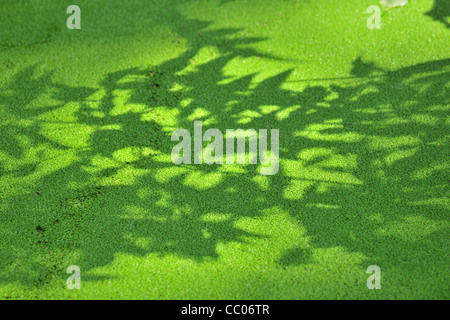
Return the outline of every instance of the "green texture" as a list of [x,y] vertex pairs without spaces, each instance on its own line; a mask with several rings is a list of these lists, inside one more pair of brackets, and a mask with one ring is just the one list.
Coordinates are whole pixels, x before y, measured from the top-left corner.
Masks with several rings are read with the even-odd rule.
[[[202,0],[45,1],[1,0],[0,5],[0,299],[450,299],[449,252],[449,111],[450,49],[449,1],[410,1],[404,6],[381,12],[381,29],[367,29],[367,8],[375,2],[363,0]],[[257,165],[173,165],[171,133],[179,127],[193,131],[194,120],[203,120],[203,129],[280,129],[280,170],[275,176],[260,176]],[[372,264],[381,267],[381,290],[368,290],[366,268]],[[72,264],[81,267],[81,290],[68,290],[66,269]],[[81,31],[66,28],[68,5],[81,7]]]

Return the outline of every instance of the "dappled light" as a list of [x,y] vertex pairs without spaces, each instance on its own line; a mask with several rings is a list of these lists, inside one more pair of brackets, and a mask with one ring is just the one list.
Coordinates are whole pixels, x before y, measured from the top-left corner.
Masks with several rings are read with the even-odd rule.
[[[262,65],[282,61],[284,57],[256,48],[265,38],[242,36],[242,28],[208,28],[214,22],[191,19],[174,9],[171,29],[188,49],[158,64],[135,66],[113,71],[91,85],[70,86],[55,80],[53,72],[43,67],[45,62],[24,67],[3,82],[0,89],[0,211],[2,246],[0,254],[0,282],[34,288],[49,285],[67,265],[80,264],[93,282],[114,278],[105,274],[97,277],[95,271],[113,264],[118,256],[144,257],[152,254],[158,259],[178,259],[199,265],[220,261],[226,267],[233,263],[226,251],[256,256],[251,262],[268,257],[265,263],[280,270],[302,266],[321,265],[331,257],[364,272],[373,261],[394,273],[403,269],[429,269],[420,281],[444,288],[446,283],[436,283],[436,261],[448,262],[448,178],[449,162],[448,118],[450,59],[438,59],[390,69],[361,55],[354,59],[348,76],[327,79],[301,78],[288,68],[269,74],[249,67],[244,75],[233,75],[228,68],[237,63],[244,65],[253,59]],[[195,120],[202,120],[204,128],[280,129],[280,170],[274,176],[261,176],[256,165],[173,165],[171,133],[176,129],[184,128],[192,132]],[[429,14],[448,26],[441,13],[434,9]],[[221,6],[231,5],[233,1],[221,1]]]

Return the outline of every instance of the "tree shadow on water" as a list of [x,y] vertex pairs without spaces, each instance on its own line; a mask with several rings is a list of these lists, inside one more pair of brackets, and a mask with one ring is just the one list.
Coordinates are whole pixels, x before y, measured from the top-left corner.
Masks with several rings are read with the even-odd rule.
[[[216,46],[222,56],[208,66],[206,72],[222,80],[221,69],[234,58],[252,56],[271,57],[251,49],[238,47],[263,40],[232,37],[239,29],[202,30],[210,23],[177,17],[174,28],[181,37],[186,36],[189,49],[182,55],[157,66],[146,68],[133,68],[111,73],[99,84],[104,93],[99,101],[89,99],[100,89],[69,87],[53,82],[51,73],[45,73],[36,66],[25,69],[9,81],[6,98],[1,101],[7,121],[2,123],[1,130],[6,130],[6,138],[0,146],[2,156],[2,221],[4,228],[4,241],[1,258],[3,268],[0,277],[3,282],[19,282],[24,285],[35,286],[46,284],[69,263],[81,265],[85,271],[111,263],[117,253],[122,253],[143,256],[153,252],[163,255],[173,254],[199,261],[218,257],[216,249],[218,243],[245,242],[247,238],[257,238],[261,235],[238,228],[235,223],[240,215],[256,215],[257,210],[241,206],[236,200],[236,191],[230,192],[222,189],[244,185],[238,176],[231,177],[215,187],[202,190],[193,185],[185,185],[183,180],[188,176],[194,180],[204,178],[210,169],[206,167],[177,169],[170,161],[171,142],[170,135],[154,118],[154,111],[161,107],[166,111],[177,110],[183,99],[197,94],[197,86],[204,81],[203,75],[179,76],[179,72],[193,64],[193,60],[200,50],[209,45]],[[124,110],[115,103],[115,94],[122,89],[131,93],[126,105],[138,104],[145,108]],[[75,121],[58,120],[51,112],[62,108],[71,103],[79,105],[71,115]],[[53,106],[41,109],[30,107],[33,102],[46,94],[58,102]],[[53,138],[59,134],[41,134],[43,126],[57,127],[59,123],[63,142]],[[29,108],[31,113],[25,126],[15,115]],[[173,93],[171,89],[175,82],[189,87],[184,94]],[[219,214],[225,212],[227,216],[217,221],[204,219],[205,215],[212,213]],[[24,90],[35,94],[21,104],[16,103]],[[7,189],[13,181],[24,185],[19,191]],[[43,169],[45,163],[53,159],[59,166]],[[248,182],[240,197],[251,197]],[[33,149],[41,150],[32,157],[25,155]],[[68,147],[64,140],[70,140],[68,144],[79,144],[81,147]],[[54,158],[45,153],[45,149],[53,149]],[[15,143],[19,137],[27,141],[22,145]],[[25,163],[18,167],[11,163]],[[80,258],[72,262],[74,254]],[[230,97],[236,93],[229,91]]]
[[[32,101],[25,100],[16,110],[3,112],[9,118],[0,128],[8,137],[0,145],[1,154],[2,176],[25,185],[20,191],[9,195],[6,186],[1,191],[3,237],[0,278],[2,282],[18,282],[30,286],[39,286],[47,283],[67,265],[76,264],[82,266],[84,271],[111,264],[118,253],[142,256],[155,253],[162,257],[171,255],[199,262],[219,258],[219,244],[244,243],[269,236],[238,227],[241,218],[258,218],[265,215],[264,209],[279,208],[285,211],[306,230],[310,247],[291,247],[278,260],[280,266],[314,263],[316,248],[341,248],[345,251],[361,253],[368,260],[394,268],[403,266],[428,267],[437,259],[445,259],[448,235],[439,228],[417,234],[417,226],[430,221],[441,222],[445,208],[443,199],[448,181],[448,140],[445,134],[448,98],[449,60],[439,60],[391,71],[385,70],[360,58],[354,61],[353,78],[348,84],[312,85],[298,91],[284,88],[292,71],[286,71],[256,82],[257,73],[233,79],[224,75],[224,68],[235,58],[259,57],[270,60],[277,59],[245,46],[264,39],[235,37],[236,29],[205,30],[208,23],[177,17],[176,30],[187,42],[188,51],[157,66],[127,69],[110,73],[96,88],[69,88],[52,82],[50,73],[41,77],[39,89],[48,88],[57,104],[49,109],[56,110],[72,102],[80,106],[73,111],[74,122],[61,124],[65,135],[85,142],[79,146],[69,146],[40,133],[49,120],[41,116],[50,110],[33,108],[26,126],[22,127],[13,113],[26,109]],[[257,182],[260,176],[256,166],[248,165],[227,172],[223,166],[193,165],[176,166],[170,161],[171,134],[175,128],[193,129],[193,119],[203,120],[204,129],[280,129],[280,173],[264,177],[265,186]],[[30,146],[37,151],[51,149],[57,165],[50,170],[38,161],[22,161]],[[12,79],[9,91],[13,94],[1,104],[8,109],[22,91],[13,84],[34,79],[32,69],[25,69],[17,80]],[[220,54],[206,62],[197,63],[196,58],[201,50],[214,45]],[[117,92],[128,92],[128,97],[122,106],[116,102]],[[421,266],[407,255],[413,252],[421,258]],[[411,236],[396,232],[396,228],[415,231]],[[23,146],[13,143],[20,136],[29,142]],[[165,122],[168,114],[175,114],[176,123]],[[12,168],[11,156],[23,167]],[[431,244],[437,241],[445,241],[441,249]],[[98,100],[90,100],[99,90],[103,92]],[[49,155],[37,153],[45,164]]]
[[[373,264],[383,266],[384,270],[416,270],[422,274],[421,278],[435,284],[439,266],[449,263],[444,252],[448,249],[448,228],[442,227],[446,224],[448,172],[448,129],[447,120],[449,95],[447,88],[450,79],[449,68],[450,59],[429,62],[382,73],[372,64],[356,59],[354,73],[357,78],[362,74],[367,77],[364,81],[344,86],[331,84],[328,89],[333,99],[327,99],[327,106],[312,114],[313,121],[303,126],[296,135],[303,150],[297,154],[296,172],[289,170],[294,179],[286,190],[301,195],[300,199],[291,198],[288,208],[297,208],[296,213],[291,210],[306,229],[313,249],[299,248],[288,252],[279,262],[283,265],[314,263],[314,248],[343,248],[348,252],[362,253],[367,260],[366,265]],[[309,117],[305,113],[291,116],[287,121],[299,121]],[[423,230],[424,224],[436,224],[437,229]]]

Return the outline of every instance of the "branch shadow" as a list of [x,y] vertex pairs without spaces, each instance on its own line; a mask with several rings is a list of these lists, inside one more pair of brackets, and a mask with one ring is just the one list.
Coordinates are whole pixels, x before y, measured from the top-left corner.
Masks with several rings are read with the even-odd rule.
[[448,20],[450,16],[450,4],[448,1],[444,0],[435,0],[432,9],[428,12],[425,14],[431,17],[432,19],[440,22],[443,24],[448,28],[450,27],[450,22],[449,24]]

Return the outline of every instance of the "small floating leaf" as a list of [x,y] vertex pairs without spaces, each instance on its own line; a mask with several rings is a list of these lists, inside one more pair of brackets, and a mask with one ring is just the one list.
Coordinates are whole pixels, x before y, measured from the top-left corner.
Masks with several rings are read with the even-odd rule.
[[405,6],[403,5],[407,4],[408,0],[381,0],[381,4],[387,7],[388,9],[399,6]]

